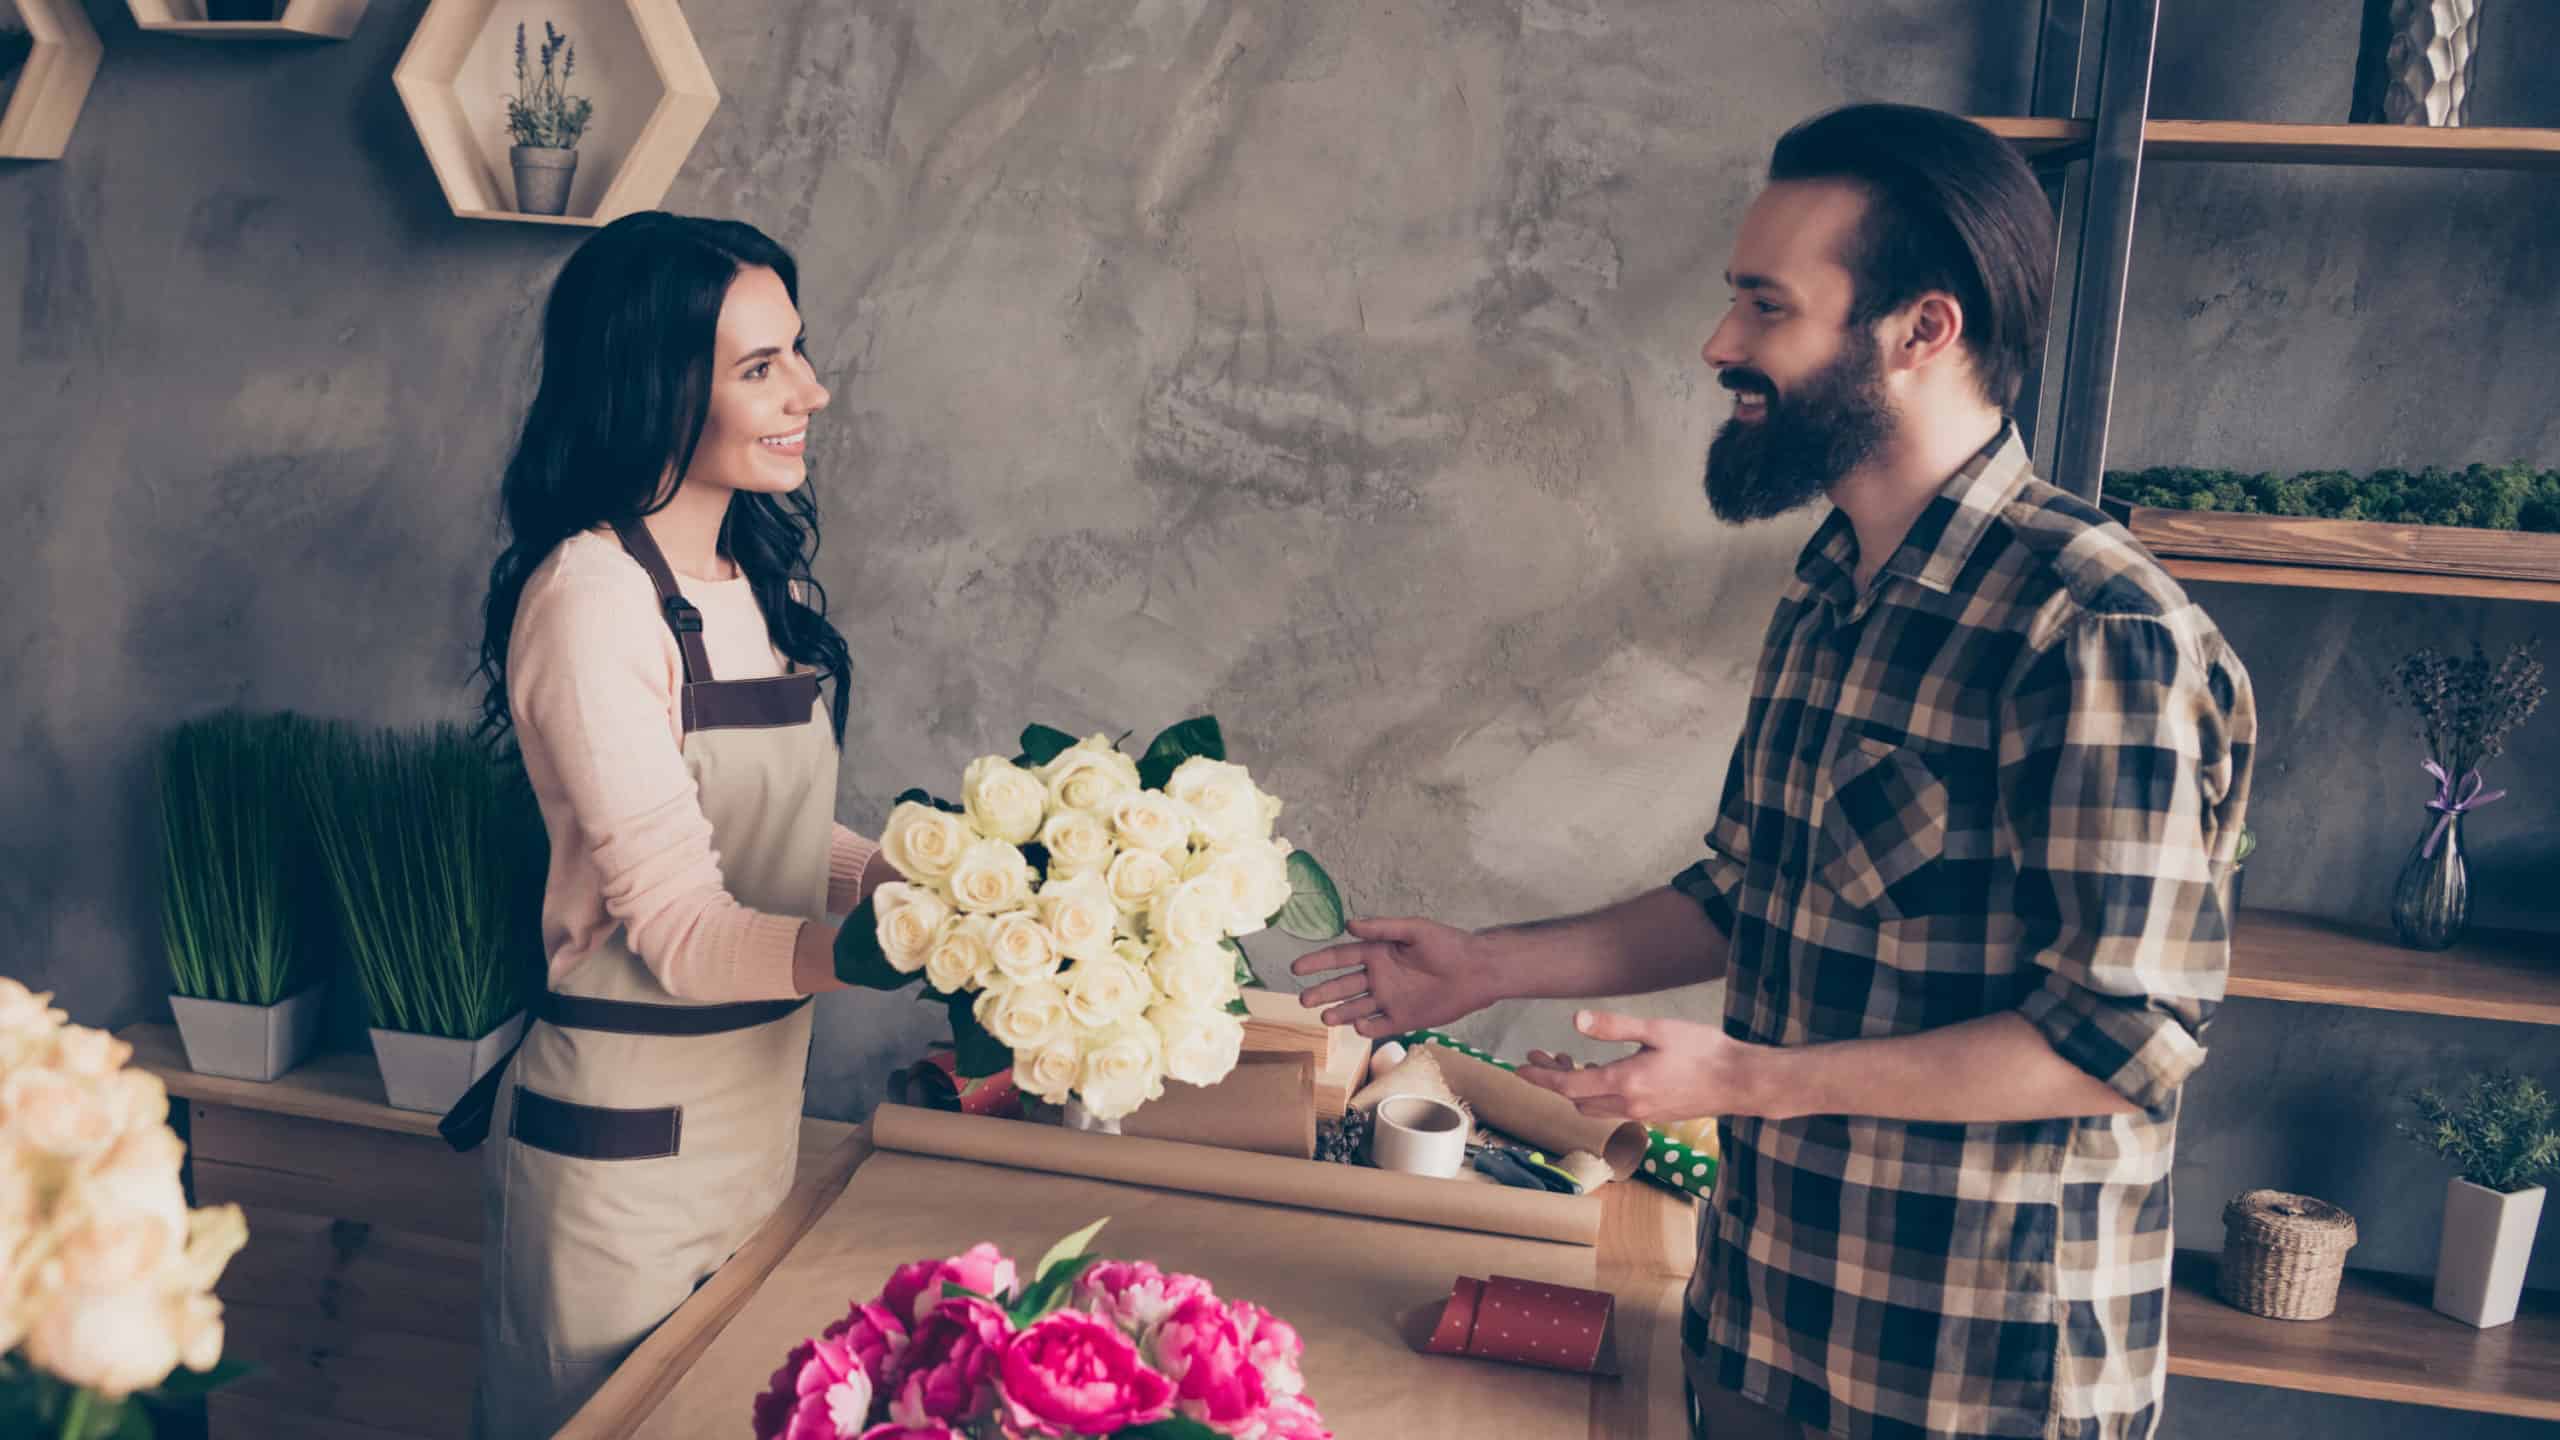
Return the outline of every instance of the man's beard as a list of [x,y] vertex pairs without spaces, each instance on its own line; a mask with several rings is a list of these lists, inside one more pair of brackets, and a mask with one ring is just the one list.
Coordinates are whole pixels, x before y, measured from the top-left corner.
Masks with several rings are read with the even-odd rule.
[[1727,522],[1740,523],[1782,515],[1811,502],[1876,453],[1892,430],[1894,415],[1882,385],[1880,362],[1874,340],[1852,327],[1839,357],[1796,387],[1792,394],[1781,396],[1764,374],[1745,368],[1728,369],[1719,377],[1728,390],[1756,392],[1767,400],[1759,421],[1727,420],[1710,445],[1703,482],[1714,514]]

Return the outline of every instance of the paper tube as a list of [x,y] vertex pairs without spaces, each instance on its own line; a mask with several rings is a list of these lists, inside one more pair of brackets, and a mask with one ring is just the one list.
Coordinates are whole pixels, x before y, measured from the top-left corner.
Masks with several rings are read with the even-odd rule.
[[1602,1205],[1598,1195],[1572,1196],[1430,1178],[1133,1136],[1088,1134],[1054,1127],[882,1104],[871,1119],[873,1142],[882,1149],[1330,1212],[1592,1246],[1597,1244]]
[[1495,1275],[1483,1281],[1460,1275],[1446,1300],[1408,1311],[1400,1326],[1409,1344],[1426,1353],[1469,1357],[1579,1373],[1609,1375],[1618,1374],[1614,1338],[1614,1296],[1606,1292]]
[[1312,1158],[1317,1134],[1313,1056],[1304,1054],[1243,1057],[1225,1079],[1205,1088],[1168,1080],[1163,1096],[1140,1107],[1121,1121],[1121,1134],[1306,1159]]
[[1584,1116],[1572,1102],[1500,1068],[1443,1046],[1433,1044],[1417,1048],[1416,1055],[1434,1058],[1447,1085],[1468,1104],[1480,1126],[1499,1131],[1557,1157],[1575,1149],[1589,1152],[1605,1160],[1614,1179],[1624,1180],[1633,1175],[1645,1156],[1649,1137],[1643,1125],[1633,1120],[1613,1120]]

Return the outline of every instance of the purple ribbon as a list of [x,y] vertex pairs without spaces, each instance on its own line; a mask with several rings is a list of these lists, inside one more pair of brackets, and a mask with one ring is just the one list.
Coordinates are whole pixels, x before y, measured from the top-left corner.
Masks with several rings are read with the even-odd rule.
[[2507,792],[2503,789],[2482,793],[2483,782],[2476,769],[2467,772],[2459,795],[2454,783],[2443,767],[2431,758],[2421,767],[2439,781],[2439,793],[2427,806],[2441,814],[2421,852],[2423,857],[2431,859],[2446,830],[2457,816],[2503,798]]

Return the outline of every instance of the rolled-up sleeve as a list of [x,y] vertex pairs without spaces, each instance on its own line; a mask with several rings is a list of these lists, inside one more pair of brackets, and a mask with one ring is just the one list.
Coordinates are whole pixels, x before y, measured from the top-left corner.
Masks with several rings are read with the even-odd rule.
[[1730,940],[1735,926],[1734,898],[1739,892],[1748,863],[1747,826],[1743,813],[1742,778],[1744,771],[1744,748],[1739,741],[1729,767],[1716,821],[1705,839],[1707,856],[1676,875],[1671,882],[1673,888],[1697,903],[1718,931]]
[[2182,651],[2178,633],[2158,615],[2089,614],[2069,622],[2024,664],[2003,705],[1999,799],[2016,857],[2016,905],[2025,929],[2023,949],[2042,975],[2019,1009],[2063,1057],[2151,1113],[2162,1113],[2204,1058],[2203,1032],[2226,989],[2229,929],[2215,877],[2237,850],[2254,728],[2245,673],[2216,638],[2209,652]]

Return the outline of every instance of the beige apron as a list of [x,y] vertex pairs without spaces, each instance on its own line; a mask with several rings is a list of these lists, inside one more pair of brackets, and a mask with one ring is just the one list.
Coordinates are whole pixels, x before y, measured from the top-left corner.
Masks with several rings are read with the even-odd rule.
[[[482,1440],[546,1438],[565,1422],[639,1342],[735,1251],[783,1198],[794,1174],[811,1019],[806,1000],[694,1005],[667,993],[619,931],[553,985],[493,1096],[484,1184],[483,1370],[475,1421]],[[747,908],[823,920],[838,756],[812,673],[724,683],[712,678],[694,611],[642,525],[620,532],[623,545],[649,572],[684,655],[683,748],[730,892]]]

